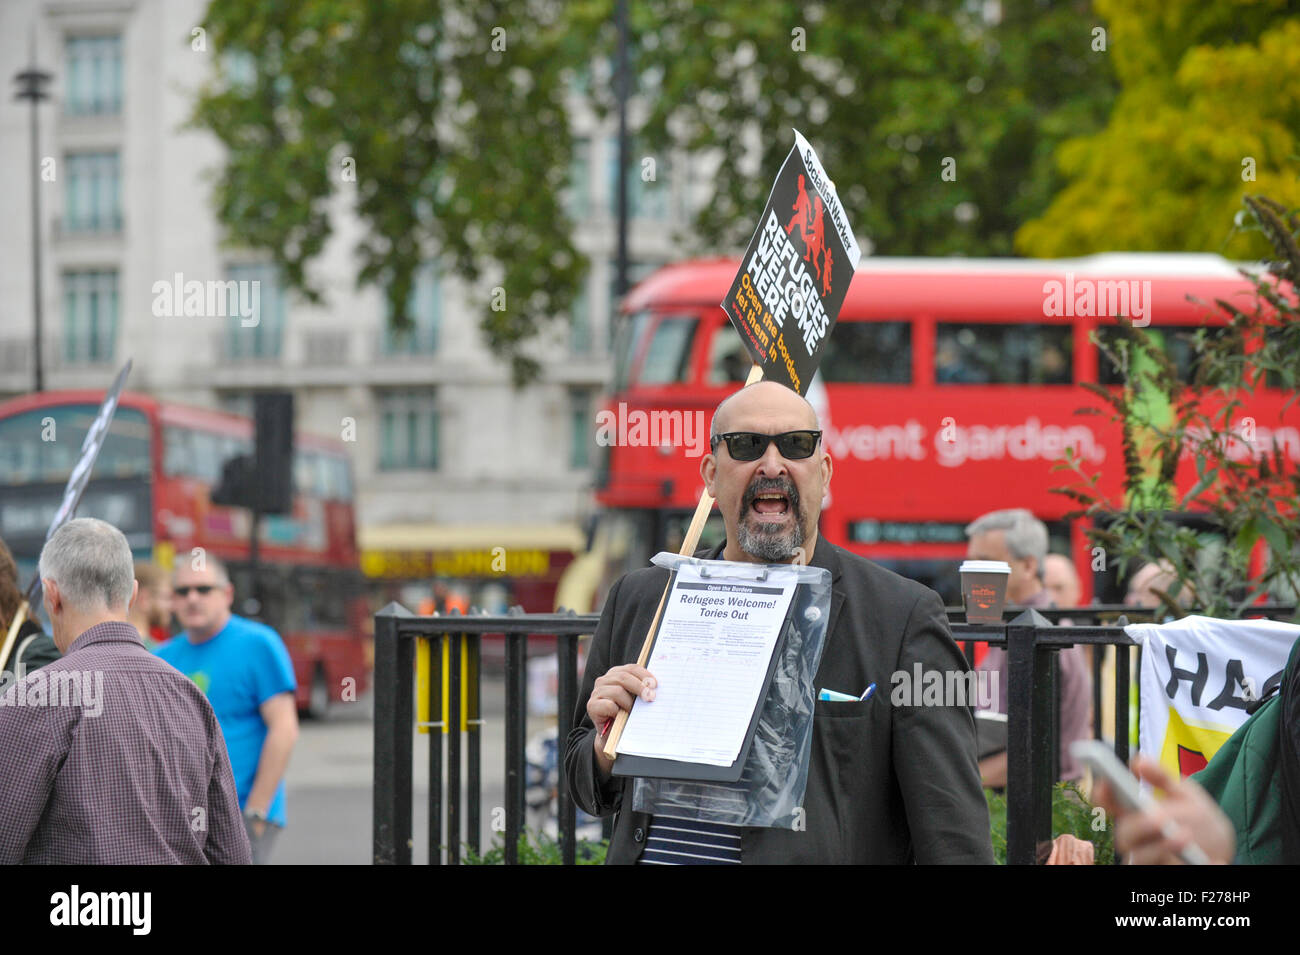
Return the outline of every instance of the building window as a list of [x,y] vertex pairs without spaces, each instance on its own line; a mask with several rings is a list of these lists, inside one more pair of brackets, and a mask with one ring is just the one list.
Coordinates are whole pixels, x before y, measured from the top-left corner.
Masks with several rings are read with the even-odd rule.
[[570,349],[573,354],[580,355],[590,354],[592,333],[590,317],[589,297],[587,290],[587,280],[583,278],[573,302],[570,314]]
[[70,233],[87,232],[97,233],[121,231],[121,188],[119,156],[117,152],[70,153],[65,156],[64,171],[65,189],[64,230]]
[[592,81],[592,69],[590,63],[569,69],[568,82],[568,88],[571,95],[584,99],[590,96]]
[[118,315],[118,280],[117,271],[66,271],[63,276],[64,320],[64,357],[67,362],[108,362],[113,359]]
[[594,418],[592,412],[592,393],[586,389],[572,389],[569,393],[570,449],[570,467],[575,470],[582,470],[590,467],[594,434]]
[[393,330],[391,322],[391,312],[385,300],[385,318],[383,334],[383,352],[388,355],[420,355],[434,353],[437,349],[439,328],[441,316],[441,291],[439,277],[434,265],[426,264],[416,271],[407,307],[408,316],[414,325],[402,331]]
[[250,51],[242,50],[229,50],[222,58],[223,73],[230,88],[247,92],[256,87],[257,73],[256,58]]
[[[669,172],[668,157],[664,154],[649,154],[632,139],[629,144],[629,155],[625,178],[627,185],[629,218],[661,221],[667,218],[669,193]],[[618,139],[614,137],[607,141],[607,158],[610,216],[618,216]]]
[[225,311],[228,325],[227,358],[280,358],[286,307],[284,294],[275,266],[268,264],[234,265],[226,268]]
[[567,208],[571,218],[580,221],[590,216],[591,187],[590,183],[591,169],[591,141],[586,138],[578,138],[573,141],[573,155],[570,167],[570,174],[566,199]]
[[380,447],[379,470],[436,470],[439,465],[439,415],[436,391],[428,389],[381,392],[379,397],[380,421]]
[[121,113],[123,82],[121,37],[117,35],[71,36],[65,39],[65,113],[72,116],[91,115],[116,115]]

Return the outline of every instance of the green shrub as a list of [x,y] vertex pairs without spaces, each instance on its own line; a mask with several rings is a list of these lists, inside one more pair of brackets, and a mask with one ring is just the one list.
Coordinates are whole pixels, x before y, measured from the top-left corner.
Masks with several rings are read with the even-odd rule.
[[[518,839],[518,863],[524,865],[562,865],[562,856],[560,843],[542,833],[523,830]],[[504,865],[504,838],[497,836],[488,850],[480,856],[469,847],[465,846],[464,865]],[[578,841],[575,850],[575,862],[580,865],[603,865],[608,845],[607,841],[596,842]]]
[[[1095,865],[1110,865],[1114,860],[1113,835],[1109,818],[1097,813],[1073,783],[1061,782],[1055,785],[1052,796],[1052,839],[1065,833],[1093,844]],[[1005,796],[996,794],[991,790],[984,790],[990,814],[990,833],[995,862],[1001,865],[1006,864],[1007,843],[1006,839],[1007,803]],[[1095,829],[1096,822],[1104,822],[1104,828]]]

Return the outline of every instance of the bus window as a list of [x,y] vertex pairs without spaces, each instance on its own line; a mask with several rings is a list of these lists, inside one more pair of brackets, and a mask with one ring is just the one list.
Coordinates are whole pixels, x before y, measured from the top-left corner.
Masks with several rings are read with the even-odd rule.
[[940,322],[936,326],[935,357],[935,379],[938,384],[1070,384],[1072,379],[1072,326],[1028,323],[987,324]]
[[181,427],[168,427],[164,431],[163,471],[166,477],[190,477],[214,484],[219,482],[225,462],[237,456],[252,453],[252,441],[248,439],[197,429]]
[[338,498],[342,500],[351,500],[353,493],[350,469],[348,459],[344,457],[329,456],[328,460],[335,476],[334,481]]
[[[1265,387],[1272,389],[1295,391],[1298,383],[1296,366],[1292,365],[1282,369],[1269,369],[1266,374]],[[1300,345],[1296,335],[1300,334],[1300,325],[1291,323],[1284,327],[1266,328],[1264,334],[1269,344],[1275,348],[1293,343]],[[1283,352],[1293,355],[1300,351],[1298,347],[1286,347]]]
[[191,445],[192,459],[189,470],[191,475],[213,485],[220,481],[224,459],[222,455],[221,437],[213,433],[194,429],[191,434]]
[[[1181,328],[1145,329],[1145,333],[1162,348],[1175,366],[1180,381],[1191,382],[1196,374],[1198,362],[1193,343],[1193,338],[1197,330],[1197,326],[1187,326]],[[1118,385],[1124,382],[1117,366],[1098,345],[1098,383],[1105,385]],[[1121,333],[1117,326],[1103,325],[1095,329],[1098,341],[1113,351]],[[1206,334],[1218,338],[1226,334],[1229,330],[1224,326],[1206,326]]]
[[689,363],[691,347],[698,321],[696,317],[677,317],[662,317],[655,329],[638,377],[638,384],[643,386],[686,382],[689,372]]
[[218,440],[219,451],[222,462],[241,455],[252,455],[254,450],[252,439],[239,437],[231,435],[221,435]]
[[895,558],[874,556],[869,558],[875,563],[904,577],[914,580],[937,592],[945,606],[961,606],[962,601],[960,581],[958,571],[960,561],[937,558]]
[[350,479],[346,459],[338,456],[326,454],[322,456],[322,462],[326,471],[328,495],[329,499],[344,500],[350,498]]
[[728,321],[718,326],[711,340],[706,384],[713,386],[723,386],[735,383],[742,383],[746,380],[752,366],[752,359],[734,326]]
[[299,629],[304,611],[290,587],[291,569],[283,565],[259,563],[255,584],[249,563],[242,561],[227,561],[227,568],[234,590],[233,612],[253,618],[270,626],[283,636],[288,632]]
[[[79,458],[84,439],[98,411],[98,405],[56,405],[18,414],[0,421],[0,486],[66,482]],[[148,477],[150,473],[149,426],[145,414],[134,408],[118,407],[94,468],[94,476],[102,478]]]
[[324,568],[294,568],[291,577],[294,590],[300,599],[296,600],[296,613],[292,615],[293,629],[313,630],[326,629],[343,629],[347,626],[346,603],[354,589],[345,572]]
[[314,455],[295,448],[292,467],[295,493],[300,495],[311,496],[316,496],[314,468],[315,464]]
[[190,437],[192,433],[189,429],[174,427],[166,427],[163,432],[164,449],[163,456],[163,472],[166,477],[177,477],[187,475],[193,455],[190,445]]
[[334,473],[330,466],[328,457],[321,453],[313,454],[316,494],[323,499],[335,499],[339,496],[338,491],[333,479]]
[[907,321],[868,322],[857,321],[838,323],[829,338],[820,365],[821,374],[827,383],[910,384],[912,380],[912,356],[911,323]]
[[629,385],[632,367],[638,348],[651,319],[649,312],[643,312],[633,315],[620,317],[614,345],[615,363],[613,389],[615,393],[625,391]]

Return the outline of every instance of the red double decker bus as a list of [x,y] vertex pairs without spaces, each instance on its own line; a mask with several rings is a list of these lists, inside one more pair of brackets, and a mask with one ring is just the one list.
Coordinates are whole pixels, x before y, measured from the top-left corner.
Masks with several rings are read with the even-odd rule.
[[[1080,572],[1086,601],[1094,597],[1092,553],[1081,524],[1064,516],[1078,505],[1049,489],[1072,483],[1070,474],[1052,469],[1069,447],[1102,474],[1101,490],[1117,496],[1123,473],[1119,428],[1106,416],[1079,415],[1076,410],[1103,404],[1080,383],[1118,384],[1118,374],[1089,336],[1115,334],[1116,313],[1147,326],[1182,372],[1192,373],[1191,333],[1203,324],[1223,325],[1216,298],[1248,310],[1255,290],[1232,264],[1213,254],[1108,254],[1073,260],[864,259],[854,278],[808,397],[819,412],[834,471],[820,529],[826,539],[935,588],[950,606],[961,604],[956,565],[966,552],[965,524],[986,511],[1025,506],[1048,524],[1052,551],[1070,555]],[[752,362],[719,304],[741,263],[717,258],[666,266],[634,288],[625,299],[613,387],[602,408],[605,419],[661,425],[642,429],[651,439],[612,441],[595,496],[599,507],[591,554],[576,563],[596,607],[616,575],[645,563],[657,549],[677,550],[701,491],[699,447],[683,447],[682,435],[708,429],[712,408],[744,381]],[[1300,409],[1283,410],[1288,395],[1264,387],[1250,402],[1256,449],[1279,442],[1293,461],[1300,460]],[[702,541],[721,540],[721,517],[715,510]],[[696,416],[694,429],[680,428],[671,414]],[[577,582],[563,590],[571,605],[581,606]]]
[[[236,591],[236,612],[250,612],[246,600],[253,591],[249,558],[250,514],[246,509],[213,505],[210,495],[226,459],[252,451],[253,425],[249,418],[175,404],[124,392],[77,513],[109,521],[124,532],[135,556],[170,569],[174,557],[202,547],[227,563]],[[293,513],[263,517],[259,541],[258,616],[279,629],[294,663],[299,708],[318,714],[349,687],[359,694],[369,682],[371,647],[366,627],[367,610],[358,563],[350,463],[341,443],[298,433],[295,437]],[[99,391],[62,391],[22,397],[0,404],[0,536],[15,554],[25,581],[35,568],[44,537],[103,396]]]

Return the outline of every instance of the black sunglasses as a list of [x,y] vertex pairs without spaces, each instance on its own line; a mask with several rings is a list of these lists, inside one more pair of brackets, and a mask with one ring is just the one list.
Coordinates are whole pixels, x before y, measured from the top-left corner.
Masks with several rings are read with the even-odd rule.
[[730,455],[734,460],[745,462],[757,460],[766,452],[769,442],[775,441],[779,453],[785,458],[791,460],[806,459],[814,453],[822,435],[820,430],[800,430],[773,435],[745,432],[730,432],[711,437],[711,448],[715,453],[719,443],[725,440]]
[[184,598],[188,596],[191,591],[195,591],[204,597],[217,588],[213,585],[196,585],[194,586],[178,586],[174,588],[174,594],[179,597]]

